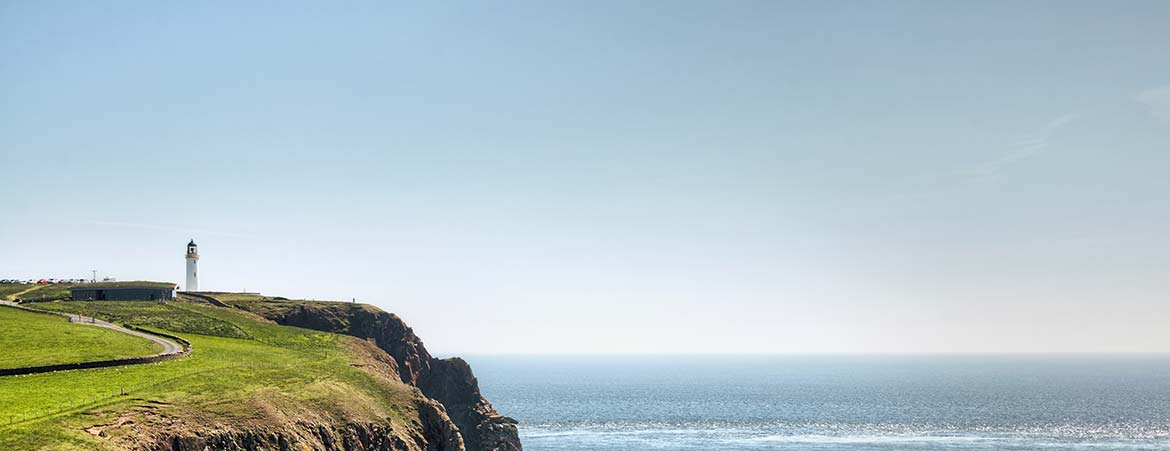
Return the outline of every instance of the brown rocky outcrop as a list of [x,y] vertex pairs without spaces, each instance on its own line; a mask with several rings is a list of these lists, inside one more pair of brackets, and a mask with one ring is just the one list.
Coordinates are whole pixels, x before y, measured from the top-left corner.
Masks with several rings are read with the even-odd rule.
[[397,316],[368,305],[338,303],[276,302],[254,312],[280,324],[349,335],[370,340],[396,360],[399,374],[403,382],[418,387],[425,396],[439,402],[457,427],[467,451],[521,451],[521,446],[515,420],[497,413],[482,395],[470,366],[460,358],[438,359],[431,356],[415,333]]
[[403,437],[385,426],[376,424],[349,424],[337,427],[303,423],[270,431],[255,430],[235,431],[221,431],[203,434],[177,435],[151,449],[158,451],[378,451],[463,451],[462,445],[459,441],[446,442],[438,441],[431,443],[430,437],[418,436]]
[[301,420],[286,422],[273,422],[267,419],[229,426],[222,424],[197,426],[180,419],[151,414],[135,416],[127,415],[110,424],[94,426],[86,429],[89,434],[109,439],[112,435],[120,449],[139,451],[466,451],[461,435],[441,404],[424,396],[416,390],[415,409],[419,415],[404,425],[391,422],[344,422]]

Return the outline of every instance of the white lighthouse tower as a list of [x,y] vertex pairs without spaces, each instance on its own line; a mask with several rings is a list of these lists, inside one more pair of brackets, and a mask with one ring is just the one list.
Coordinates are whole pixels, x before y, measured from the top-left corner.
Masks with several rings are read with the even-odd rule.
[[192,239],[187,246],[185,258],[186,260],[186,291],[198,291],[197,263],[199,256],[196,243]]

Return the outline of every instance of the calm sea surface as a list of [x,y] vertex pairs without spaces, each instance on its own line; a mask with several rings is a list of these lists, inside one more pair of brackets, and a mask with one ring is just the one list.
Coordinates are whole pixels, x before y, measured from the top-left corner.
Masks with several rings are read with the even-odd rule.
[[1082,356],[936,356],[595,357],[469,357],[486,396],[502,412],[519,420],[524,448],[529,451],[578,450],[1066,450],[1170,450],[1170,355]]

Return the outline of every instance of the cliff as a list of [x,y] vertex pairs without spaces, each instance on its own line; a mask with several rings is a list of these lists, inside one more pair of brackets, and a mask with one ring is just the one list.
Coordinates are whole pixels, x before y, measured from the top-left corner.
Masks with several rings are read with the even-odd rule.
[[471,368],[461,359],[437,359],[430,355],[418,337],[398,317],[369,306],[284,300],[253,295],[243,304],[240,295],[215,295],[222,305],[211,302],[38,302],[38,309],[74,314],[82,312],[108,321],[163,330],[190,342],[190,355],[154,364],[0,377],[0,404],[7,420],[0,424],[0,450],[78,451],[83,450],[168,451],[520,451],[516,422],[498,414],[481,394]]
[[419,422],[405,432],[381,423],[349,423],[337,425],[301,421],[272,427],[258,427],[184,434],[164,433],[152,440],[143,441],[141,449],[148,451],[307,451],[456,451],[465,450],[460,435],[444,412],[441,406],[433,401],[419,401]]
[[370,340],[396,360],[399,376],[403,382],[419,388],[426,397],[433,399],[442,405],[462,436],[467,451],[521,451],[516,421],[498,413],[482,395],[470,366],[461,358],[439,359],[431,356],[419,338],[398,316],[368,305],[275,300],[230,303],[281,324],[347,335]]

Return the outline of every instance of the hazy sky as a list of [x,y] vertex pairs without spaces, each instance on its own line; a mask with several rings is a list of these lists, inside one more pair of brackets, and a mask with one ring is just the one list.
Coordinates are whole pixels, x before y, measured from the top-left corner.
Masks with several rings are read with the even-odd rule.
[[601,2],[267,2],[1,2],[0,10],[0,277],[109,277],[183,282],[183,246],[192,236],[200,244],[202,289],[247,290],[291,297],[361,300],[401,314],[437,353],[1170,351],[1170,2],[1060,1],[939,2]]

